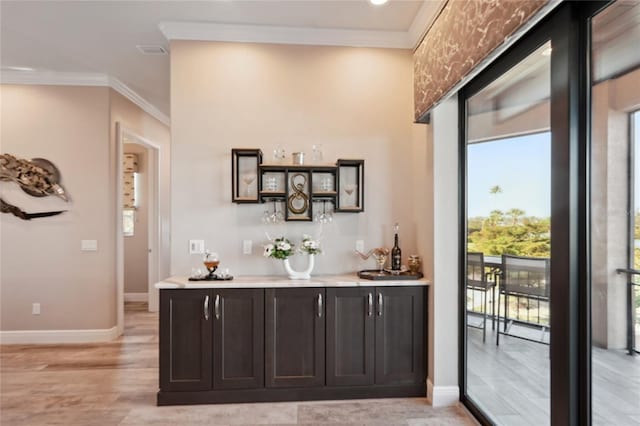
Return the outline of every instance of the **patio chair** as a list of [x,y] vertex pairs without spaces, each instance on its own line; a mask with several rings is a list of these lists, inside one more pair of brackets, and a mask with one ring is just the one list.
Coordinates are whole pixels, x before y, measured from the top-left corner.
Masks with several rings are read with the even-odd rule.
[[484,254],[480,252],[467,252],[467,289],[474,291],[481,291],[483,295],[482,302],[484,306],[483,311],[483,318],[482,327],[480,327],[469,325],[471,327],[478,328],[482,328],[483,332],[483,344],[486,340],[487,306],[487,293],[491,292],[492,298],[492,327],[494,327],[495,309],[495,305],[493,295],[493,291],[495,286],[495,282],[488,279],[493,274],[485,271]]
[[[550,260],[547,258],[538,258],[507,255],[502,255],[502,269],[499,280],[498,313],[498,326],[496,344],[499,345],[500,334],[508,335],[532,341],[539,341],[522,336],[515,335],[508,332],[514,320],[509,321],[509,297],[523,298],[527,299],[527,309],[529,309],[528,303],[532,300],[538,300],[538,323],[541,327],[542,337],[539,342],[545,343],[542,340],[548,327],[539,323],[539,302],[549,302],[550,290]],[[500,295],[504,296],[504,330],[500,332],[499,318],[500,320]]]

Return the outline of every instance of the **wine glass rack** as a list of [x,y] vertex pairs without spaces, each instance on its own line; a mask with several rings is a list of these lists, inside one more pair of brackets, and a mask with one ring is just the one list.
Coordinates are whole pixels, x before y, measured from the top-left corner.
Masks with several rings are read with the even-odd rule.
[[313,210],[315,204],[321,205],[320,201],[334,204],[333,213],[359,213],[364,211],[364,159],[338,159],[335,164],[263,164],[263,155],[261,149],[233,149],[232,151],[232,202],[245,204],[250,203],[280,202],[284,203],[285,221],[312,221],[314,217]]

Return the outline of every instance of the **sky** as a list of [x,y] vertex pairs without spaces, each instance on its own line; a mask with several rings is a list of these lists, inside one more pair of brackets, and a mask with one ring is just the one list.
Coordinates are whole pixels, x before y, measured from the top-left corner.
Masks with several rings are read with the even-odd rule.
[[[512,208],[517,208],[525,211],[527,216],[550,217],[550,132],[536,134],[472,144],[468,146],[468,182],[467,186],[468,202],[468,217],[488,216],[491,211],[497,209],[505,212]],[[502,192],[496,195],[490,194],[490,189],[497,185],[502,188]]]

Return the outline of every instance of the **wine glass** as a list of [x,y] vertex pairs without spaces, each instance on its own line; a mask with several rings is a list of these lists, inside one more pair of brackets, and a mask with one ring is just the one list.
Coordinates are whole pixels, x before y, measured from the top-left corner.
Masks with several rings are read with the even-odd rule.
[[[352,193],[353,195],[356,189],[357,189],[357,185],[355,184],[345,184],[344,188],[344,192],[347,194],[348,198],[352,198]],[[355,201],[355,197],[353,197],[353,201],[351,205],[355,207],[356,205]]]
[[384,273],[384,266],[386,262],[387,258],[389,254],[389,250],[386,248],[380,247],[382,248],[377,248],[373,250],[373,255],[379,267],[379,273],[382,274]]
[[249,197],[250,196],[251,184],[255,181],[257,176],[254,174],[244,174],[242,178],[243,182],[247,185],[246,186],[245,196]]
[[210,272],[206,279],[215,279],[214,274],[219,264],[219,261],[217,253],[213,253],[208,251],[206,251],[203,258],[203,262],[206,268]]

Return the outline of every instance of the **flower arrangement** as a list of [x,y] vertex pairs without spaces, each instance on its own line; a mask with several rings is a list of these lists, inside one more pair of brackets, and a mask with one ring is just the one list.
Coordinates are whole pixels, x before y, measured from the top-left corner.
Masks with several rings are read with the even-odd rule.
[[294,254],[294,246],[288,239],[283,237],[279,237],[274,240],[270,243],[264,246],[264,250],[263,255],[266,257],[270,257],[282,260],[286,259]]
[[[268,257],[284,260],[294,255],[294,244],[292,244],[290,240],[284,237],[279,237],[264,246],[263,256]],[[304,235],[298,251],[312,255],[321,254],[320,241],[312,239],[309,235]]]
[[311,239],[311,237],[307,235],[303,235],[302,244],[301,242],[300,250],[309,254],[314,255],[322,253],[319,241]]

